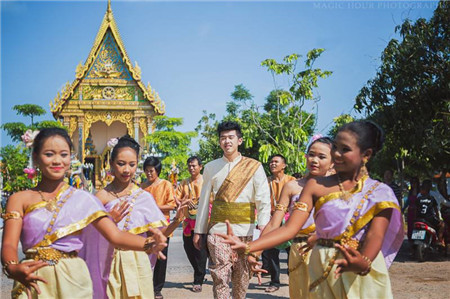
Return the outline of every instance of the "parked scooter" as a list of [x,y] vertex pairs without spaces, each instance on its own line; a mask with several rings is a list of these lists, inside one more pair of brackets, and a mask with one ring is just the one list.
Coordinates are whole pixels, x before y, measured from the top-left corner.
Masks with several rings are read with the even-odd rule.
[[427,223],[420,220],[416,220],[412,233],[411,240],[412,238],[414,246],[415,254],[415,258],[420,262],[424,262],[427,254],[432,253],[438,252],[439,244],[436,230],[427,224]]

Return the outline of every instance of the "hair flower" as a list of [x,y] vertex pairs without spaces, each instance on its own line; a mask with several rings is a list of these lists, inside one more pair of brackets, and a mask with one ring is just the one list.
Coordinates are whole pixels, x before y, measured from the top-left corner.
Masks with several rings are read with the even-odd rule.
[[35,138],[39,132],[38,130],[33,131],[29,129],[21,137],[22,140],[25,144],[27,148],[30,148],[33,144]]
[[33,179],[36,175],[36,169],[31,167],[28,167],[23,170],[27,175],[28,180],[29,179]]
[[110,149],[111,148],[115,147],[115,144],[116,146],[119,140],[118,138],[112,138],[108,140],[107,145]]

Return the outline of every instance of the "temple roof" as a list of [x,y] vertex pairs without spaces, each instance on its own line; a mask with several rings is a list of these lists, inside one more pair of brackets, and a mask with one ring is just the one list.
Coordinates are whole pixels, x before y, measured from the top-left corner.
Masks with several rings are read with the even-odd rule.
[[[113,85],[115,81],[121,81],[122,85],[134,81],[141,91],[144,99],[150,102],[156,114],[162,115],[165,111],[165,105],[156,92],[151,87],[149,83],[147,87],[141,82],[141,70],[137,63],[133,65],[127,53],[112,12],[110,0],[108,0],[107,9],[91,50],[84,64],[79,64],[76,69],[76,77],[72,84],[68,82],[63,90],[55,97],[54,101],[50,103],[52,113],[56,119],[63,109],[64,105],[74,96],[75,91],[81,82],[89,82],[95,80],[97,84],[101,80]],[[100,63],[104,67],[100,69],[97,67]],[[109,58],[111,52],[114,57]]]

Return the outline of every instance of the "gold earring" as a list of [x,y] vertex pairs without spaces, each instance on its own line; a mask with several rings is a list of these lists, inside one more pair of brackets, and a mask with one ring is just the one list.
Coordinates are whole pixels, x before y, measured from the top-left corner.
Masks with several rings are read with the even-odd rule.
[[366,165],[368,161],[368,159],[367,158],[363,158],[362,163],[362,165],[360,171],[361,177],[368,175],[368,171]]

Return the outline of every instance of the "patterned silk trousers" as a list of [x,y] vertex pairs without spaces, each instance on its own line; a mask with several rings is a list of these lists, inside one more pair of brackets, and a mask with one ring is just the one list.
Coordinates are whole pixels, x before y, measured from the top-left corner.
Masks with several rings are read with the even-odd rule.
[[[250,273],[250,268],[247,261],[246,256],[237,254],[236,252],[231,249],[230,245],[223,243],[221,237],[214,235],[207,235],[207,244],[210,256],[210,272],[213,279],[213,290],[215,299],[230,299],[230,293],[229,282],[232,281],[232,299],[245,299],[249,283]],[[239,237],[244,243],[252,240],[252,236],[248,236],[244,237]]]

